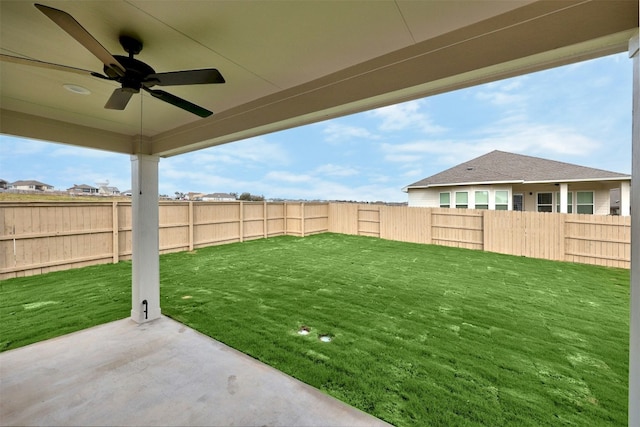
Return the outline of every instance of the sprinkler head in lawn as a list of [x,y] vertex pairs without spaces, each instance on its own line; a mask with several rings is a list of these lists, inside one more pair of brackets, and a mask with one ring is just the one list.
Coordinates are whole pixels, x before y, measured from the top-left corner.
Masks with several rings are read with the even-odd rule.
[[330,335],[326,334],[322,334],[320,335],[319,336],[319,340],[322,342],[330,342],[332,341],[332,337]]
[[301,335],[308,335],[310,332],[310,328],[306,326],[302,326],[298,331],[298,334]]

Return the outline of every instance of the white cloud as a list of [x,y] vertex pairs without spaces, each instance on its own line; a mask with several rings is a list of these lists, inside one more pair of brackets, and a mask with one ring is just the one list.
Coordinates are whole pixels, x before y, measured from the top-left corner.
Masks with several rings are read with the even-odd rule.
[[[418,150],[417,154],[400,154],[392,152],[384,156],[384,160],[386,161],[398,163],[409,163],[418,162],[423,159],[419,152],[423,150]],[[396,145],[392,146],[389,144],[384,144],[382,148],[391,152],[391,147],[397,148],[403,151],[410,151],[409,145],[414,145],[412,144],[403,144],[399,146]]]
[[400,189],[393,186],[383,186],[375,184],[371,184],[355,186],[345,183],[336,182],[325,180],[317,180],[302,186],[286,186],[264,182],[270,193],[279,194],[286,198],[293,199],[320,200],[342,200],[365,201],[406,201],[406,196]]
[[130,161],[128,155],[93,149],[69,146],[61,146],[56,144],[53,150],[49,151],[48,155],[52,157],[80,158],[91,159],[100,159],[105,160],[121,158],[126,162]]
[[184,155],[191,163],[201,165],[242,164],[248,166],[255,164],[285,165],[290,163],[290,154],[278,143],[268,141],[264,138],[260,137],[245,140],[213,147],[196,152]]
[[417,169],[411,169],[403,173],[402,176],[408,178],[423,177],[424,171],[420,168]]
[[14,156],[24,156],[37,155],[51,148],[51,143],[40,141],[0,135],[0,143],[2,147],[1,149],[4,157],[9,155]]
[[425,133],[429,134],[442,132],[447,129],[433,123],[433,122],[427,113],[421,111],[425,101],[420,100],[416,100],[399,104],[383,107],[370,111],[368,114],[373,117],[382,120],[378,128],[383,131],[396,131],[414,128],[418,129]]
[[305,174],[296,174],[284,171],[274,171],[268,172],[265,176],[265,180],[274,180],[276,181],[294,183],[309,182],[313,180],[312,176]]
[[514,104],[522,102],[526,98],[521,94],[512,94],[504,92],[496,91],[491,92],[489,91],[481,91],[476,94],[476,98],[482,101],[486,100],[495,105],[502,106]]
[[525,81],[528,79],[528,75],[516,78],[510,79],[504,81],[494,82],[480,87],[475,94],[476,99],[483,101],[487,101],[492,104],[498,106],[504,106],[521,104],[529,99],[522,89]]
[[378,139],[378,136],[372,133],[367,129],[363,127],[345,125],[340,123],[328,122],[323,131],[326,136],[325,140],[328,142],[342,141],[356,138],[361,139]]
[[508,121],[505,123],[501,122],[484,129],[474,138],[458,140],[422,140],[409,142],[402,144],[394,144],[384,143],[379,146],[384,155],[384,159],[389,162],[405,163],[408,168],[428,163],[435,164],[454,165],[494,150],[499,150],[532,155],[547,158],[563,158],[568,161],[576,164],[575,157],[586,157],[595,153],[602,145],[599,141],[582,134],[579,130],[559,125],[541,124],[518,122],[513,123]]
[[359,173],[357,169],[333,164],[326,164],[320,166],[315,169],[315,173],[324,175],[329,176],[335,176],[344,177],[358,175]]

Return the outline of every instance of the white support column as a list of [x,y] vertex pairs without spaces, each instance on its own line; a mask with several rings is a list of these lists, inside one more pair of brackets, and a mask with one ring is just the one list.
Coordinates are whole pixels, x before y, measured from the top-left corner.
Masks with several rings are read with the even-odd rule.
[[566,183],[561,183],[560,186],[560,213],[568,213],[568,184]]
[[628,426],[640,426],[640,375],[640,80],[640,66],[639,37],[637,33],[629,42],[629,55],[633,62],[632,138],[632,160],[631,213],[631,281],[630,304],[630,335],[629,358],[629,377]]
[[158,173],[159,157],[150,155],[138,154],[131,156],[132,176],[132,303],[131,318],[140,324],[160,317],[159,260],[159,210]]
[[620,188],[620,216],[630,216],[631,209],[630,202],[630,182],[622,182]]

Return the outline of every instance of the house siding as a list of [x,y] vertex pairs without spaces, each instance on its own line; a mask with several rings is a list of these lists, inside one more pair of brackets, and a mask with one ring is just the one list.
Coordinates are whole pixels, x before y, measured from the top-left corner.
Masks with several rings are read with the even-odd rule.
[[[537,211],[537,193],[553,193],[553,211],[556,212],[556,196],[560,190],[559,186],[552,184],[522,184],[513,186],[499,185],[451,186],[445,187],[435,187],[423,189],[408,189],[408,206],[413,207],[440,207],[439,196],[441,192],[449,192],[451,196],[451,207],[455,207],[455,192],[468,192],[468,205],[470,209],[475,207],[475,191],[489,191],[489,210],[495,210],[495,192],[501,190],[509,191],[509,201],[508,210],[513,210],[513,194],[523,194],[523,211]],[[573,212],[576,213],[576,198],[575,193],[579,191],[594,191],[594,215],[610,215],[610,189],[620,187],[620,182],[581,182],[579,183],[569,183],[568,191],[574,193],[573,200]]]
[[468,204],[470,208],[475,207],[475,191],[489,191],[489,209],[495,209],[495,192],[500,190],[509,191],[510,200],[509,201],[509,209],[511,209],[512,202],[511,199],[512,194],[511,190],[511,186],[497,185],[478,185],[476,186],[462,186],[436,187],[424,189],[408,189],[409,206],[416,207],[440,207],[440,193],[448,191],[451,195],[451,206],[455,208],[455,192],[468,192]]
[[439,190],[426,189],[424,190],[409,190],[408,195],[408,205],[415,207],[439,207]]

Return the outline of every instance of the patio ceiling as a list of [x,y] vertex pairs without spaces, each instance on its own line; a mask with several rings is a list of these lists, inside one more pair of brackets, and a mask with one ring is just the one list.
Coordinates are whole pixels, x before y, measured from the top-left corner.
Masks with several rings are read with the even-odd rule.
[[[68,12],[112,54],[125,55],[117,40],[120,34],[137,35],[145,45],[138,57],[159,72],[214,67],[220,70],[228,83],[221,85],[165,87],[169,92],[216,112],[213,116],[203,119],[147,96],[135,95],[124,111],[103,109],[104,104],[118,84],[84,75],[4,61],[0,63],[0,129],[2,133],[118,152],[171,156],[240,139],[555,66],[627,50],[629,41],[638,28],[638,1],[404,1],[158,1],[41,1],[45,5]],[[0,53],[102,72],[101,62],[27,1],[4,1],[0,2]],[[76,84],[92,91],[87,97],[64,90],[63,84]]]

